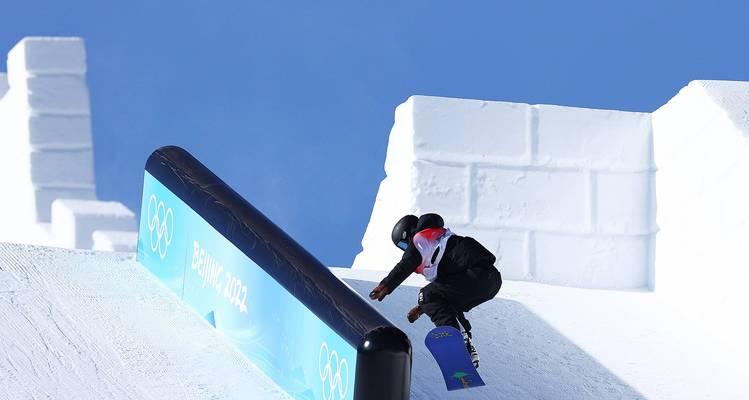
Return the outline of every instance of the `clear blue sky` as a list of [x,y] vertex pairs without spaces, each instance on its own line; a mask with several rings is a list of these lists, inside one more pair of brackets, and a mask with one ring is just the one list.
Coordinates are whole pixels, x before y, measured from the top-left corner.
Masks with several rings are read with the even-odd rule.
[[172,143],[186,148],[325,263],[348,266],[358,252],[380,181],[394,108],[412,94],[434,95],[652,112],[692,79],[749,80],[749,3],[740,1],[458,1],[401,0],[359,1],[176,1],[130,0],[125,2],[8,0],[0,6],[0,49],[7,51],[25,35],[82,35],[87,45],[99,198],[119,200],[138,212],[144,161],[154,148]]

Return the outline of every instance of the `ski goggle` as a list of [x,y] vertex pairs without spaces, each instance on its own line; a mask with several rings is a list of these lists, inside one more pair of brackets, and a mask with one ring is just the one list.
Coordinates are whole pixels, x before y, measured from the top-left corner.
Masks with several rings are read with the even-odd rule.
[[396,246],[399,248],[404,251],[407,249],[408,245],[408,241],[406,240],[402,240],[398,242],[397,241]]

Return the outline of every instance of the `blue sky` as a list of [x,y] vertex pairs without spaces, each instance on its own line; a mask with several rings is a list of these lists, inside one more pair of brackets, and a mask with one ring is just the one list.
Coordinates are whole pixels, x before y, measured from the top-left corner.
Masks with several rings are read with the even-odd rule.
[[0,49],[7,51],[24,36],[49,35],[82,36],[86,39],[92,104],[98,197],[122,201],[138,212],[144,162],[153,149],[170,143],[186,148],[326,264],[348,266],[358,252],[379,184],[384,176],[383,165],[394,108],[412,94],[420,94],[653,112],[692,79],[749,80],[749,37],[746,30],[749,3],[736,1],[461,1],[218,1],[53,1],[17,0],[4,2],[0,10]]

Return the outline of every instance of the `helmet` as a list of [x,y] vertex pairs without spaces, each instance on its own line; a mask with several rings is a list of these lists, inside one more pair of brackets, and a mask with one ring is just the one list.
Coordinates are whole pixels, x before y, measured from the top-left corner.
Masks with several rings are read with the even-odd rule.
[[419,232],[425,229],[434,228],[444,228],[444,221],[442,217],[438,214],[432,213],[428,213],[422,215],[418,220],[414,232],[415,233]]
[[411,215],[406,215],[397,222],[394,227],[391,234],[391,238],[394,244],[400,249],[405,251],[413,236],[418,220],[417,216]]

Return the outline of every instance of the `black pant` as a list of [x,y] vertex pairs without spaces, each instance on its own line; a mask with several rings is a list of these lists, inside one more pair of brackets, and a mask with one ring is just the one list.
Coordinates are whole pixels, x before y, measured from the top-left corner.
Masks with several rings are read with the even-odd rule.
[[492,265],[488,268],[475,268],[469,269],[464,273],[447,277],[431,283],[420,290],[419,297],[419,304],[423,312],[428,315],[436,326],[450,325],[459,330],[461,324],[467,333],[471,328],[470,324],[463,314],[475,307],[495,297],[501,288],[502,282],[501,273]]

